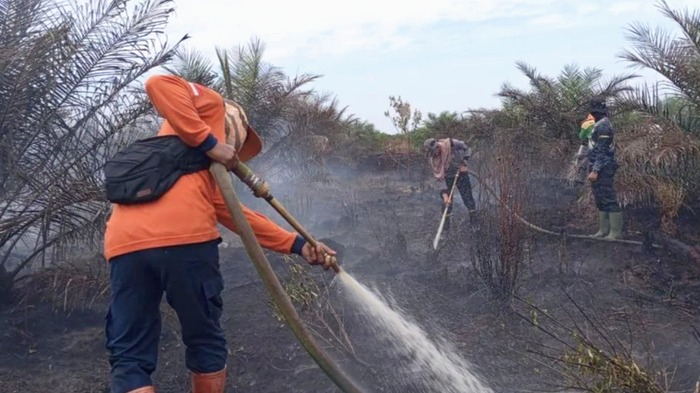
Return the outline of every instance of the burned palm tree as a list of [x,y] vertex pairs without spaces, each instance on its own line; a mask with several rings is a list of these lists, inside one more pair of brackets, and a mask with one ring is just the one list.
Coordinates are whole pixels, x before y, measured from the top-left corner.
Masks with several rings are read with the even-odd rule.
[[101,182],[101,166],[123,139],[130,137],[122,132],[150,109],[136,84],[147,71],[162,64],[172,56],[172,50],[160,36],[173,9],[171,0],[60,2],[45,0],[9,0],[0,5],[0,273],[0,298],[4,298],[24,271],[39,259],[45,263],[51,251],[59,250],[59,245],[72,241],[82,244],[99,238],[109,206],[104,199]]
[[674,222],[682,205],[700,193],[700,158],[700,139],[686,133],[674,122],[666,120],[641,121],[634,125],[628,126],[619,133],[616,143],[618,144],[618,160],[621,164],[618,178],[616,182],[621,203],[625,205],[658,206],[661,229],[668,234],[675,234],[677,229]]

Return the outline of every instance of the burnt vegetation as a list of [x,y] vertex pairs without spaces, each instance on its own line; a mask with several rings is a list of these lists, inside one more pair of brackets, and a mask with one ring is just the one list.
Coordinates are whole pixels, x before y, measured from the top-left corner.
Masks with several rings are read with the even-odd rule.
[[[606,76],[605,70],[570,65],[552,77],[521,60],[515,64],[530,84],[522,90],[505,83],[497,93],[503,103],[499,109],[468,108],[462,113],[423,113],[399,96],[389,96],[386,114],[396,127],[389,135],[351,114],[331,93],[316,91],[310,84],[322,76],[310,74],[289,75],[265,59],[265,44],[258,39],[227,49],[217,47],[215,60],[187,46],[187,37],[169,43],[162,33],[175,6],[171,0],[97,1],[8,0],[0,4],[0,329],[0,391],[42,391],[59,385],[66,391],[100,391],[107,380],[79,374],[85,367],[74,348],[89,349],[103,376],[107,358],[100,350],[102,316],[109,293],[107,262],[100,256],[104,224],[111,208],[102,193],[102,165],[117,151],[134,139],[154,135],[160,121],[141,90],[145,74],[158,68],[208,86],[242,105],[266,144],[263,153],[250,164],[294,214],[312,230],[334,239],[350,272],[394,290],[397,303],[471,346],[465,353],[497,391],[509,392],[527,386],[536,391],[645,392],[695,391],[699,375],[700,231],[700,10],[675,10],[662,0],[656,5],[676,28],[668,32],[636,21],[628,26],[628,45],[618,56],[637,68],[655,71],[667,81],[657,86],[644,85],[635,74]],[[223,269],[235,311],[249,313],[256,322],[233,322],[244,317],[227,308],[229,334],[234,336],[231,372],[239,391],[271,391],[298,383],[300,372],[316,373],[303,382],[308,391],[331,389],[329,384],[311,364],[289,335],[278,331],[277,309],[267,299],[235,238],[226,234],[221,260],[236,260]],[[570,238],[570,234],[587,233],[594,227],[595,209],[589,186],[566,179],[589,98],[605,97],[610,104],[620,166],[616,185],[625,214],[625,237],[648,246],[607,243]],[[371,337],[355,337],[358,319],[337,296],[330,279],[293,256],[274,260],[286,289],[314,333],[350,369],[390,392],[391,382],[374,370],[387,355],[372,352]],[[441,250],[429,251],[439,220],[439,197],[420,146],[428,137],[454,137],[468,142],[476,153],[470,168],[479,211],[476,225],[456,220]],[[187,385],[172,310],[165,310],[164,353],[168,360],[156,378],[174,392]],[[55,333],[42,324],[45,319],[76,333],[69,343],[45,339]],[[245,202],[273,218],[275,214],[237,183]],[[40,375],[54,359],[67,378]],[[30,388],[23,384],[23,366],[41,380]],[[285,353],[267,360],[259,359],[261,351]],[[664,335],[665,322],[674,329],[671,338]],[[292,376],[276,376],[297,366]],[[458,205],[454,216],[466,214]],[[514,376],[499,375],[507,368]]]

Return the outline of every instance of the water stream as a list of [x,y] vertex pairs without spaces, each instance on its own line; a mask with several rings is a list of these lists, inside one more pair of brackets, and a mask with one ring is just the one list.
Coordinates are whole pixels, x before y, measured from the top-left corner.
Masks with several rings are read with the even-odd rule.
[[387,361],[394,365],[397,361],[402,366],[395,368],[398,374],[392,376],[404,392],[477,393],[494,393],[475,375],[467,361],[460,357],[449,344],[436,344],[419,326],[402,315],[401,310],[391,308],[376,294],[345,272],[339,272],[338,279],[345,296],[356,307],[361,311],[360,315],[367,325],[382,342],[381,351],[390,351],[392,356]]

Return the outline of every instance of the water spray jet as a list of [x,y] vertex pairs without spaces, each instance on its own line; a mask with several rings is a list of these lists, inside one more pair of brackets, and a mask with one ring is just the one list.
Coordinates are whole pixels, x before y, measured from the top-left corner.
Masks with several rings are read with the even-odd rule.
[[[483,385],[473,373],[469,365],[451,350],[444,350],[432,343],[425,332],[416,325],[402,317],[400,313],[392,310],[360,283],[340,268],[335,257],[331,256],[331,267],[345,288],[349,288],[352,296],[348,296],[369,315],[372,325],[383,329],[382,337],[389,339],[396,347],[397,353],[412,353],[414,361],[428,376],[423,376],[422,383],[427,384],[441,392],[480,393],[493,393],[491,389]],[[213,164],[211,170],[220,186],[228,207],[231,212],[245,245],[273,299],[288,322],[299,340],[314,359],[336,384],[345,392],[360,392],[358,385],[348,379],[317,345],[304,326],[290,300],[268,263],[256,238],[243,214],[226,169],[221,164]],[[244,164],[239,162],[231,171],[252,190],[255,196],[264,199],[303,237],[315,248],[319,243],[271,194],[269,185]]]
[[[298,340],[318,365],[343,392],[350,393],[362,393],[363,391],[355,381],[351,380],[316,342],[302,320],[271,266],[258,242],[250,224],[245,217],[231,180],[225,167],[218,163],[211,163],[210,170],[221,191],[222,195],[246,249],[268,292]],[[319,243],[273,198],[266,183],[259,178],[243,164],[239,163],[233,172],[246,184],[253,189],[255,195],[264,198],[314,247]],[[331,266],[336,273],[341,272],[334,257]]]

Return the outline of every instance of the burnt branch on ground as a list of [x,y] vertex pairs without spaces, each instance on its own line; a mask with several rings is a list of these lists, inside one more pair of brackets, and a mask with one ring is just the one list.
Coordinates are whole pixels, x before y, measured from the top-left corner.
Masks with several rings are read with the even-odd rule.
[[[283,280],[283,285],[286,292],[304,320],[309,329],[317,339],[324,343],[326,347],[346,354],[358,360],[352,343],[345,327],[345,316],[339,308],[335,307],[331,294],[330,286],[323,275],[318,276],[313,275],[307,263],[289,256],[284,256],[283,260],[287,269],[287,278]],[[284,322],[284,318],[275,303],[270,298],[267,303],[272,309],[276,319]]]
[[[553,312],[539,307],[530,301],[516,297],[519,307],[514,314],[537,330],[541,337],[541,341],[521,340],[530,359],[540,366],[544,374],[549,374],[546,384],[554,390],[571,389],[578,391],[595,393],[608,392],[637,393],[664,393],[669,391],[669,383],[670,373],[657,368],[652,357],[648,356],[648,365],[644,366],[634,355],[634,349],[631,344],[626,344],[616,335],[608,322],[602,321],[598,315],[586,310],[567,293],[566,298],[569,306],[561,305],[561,310],[566,317],[561,319]],[[632,320],[625,314],[625,329],[632,339],[632,325],[641,322]]]

